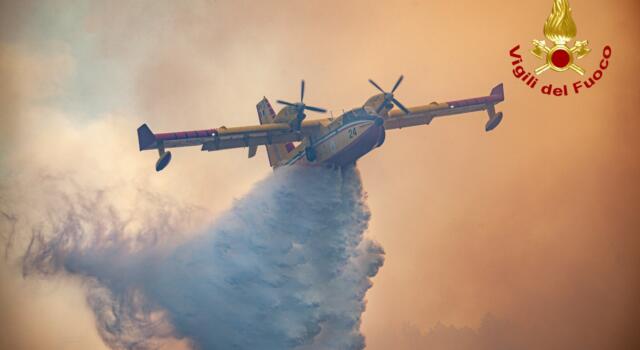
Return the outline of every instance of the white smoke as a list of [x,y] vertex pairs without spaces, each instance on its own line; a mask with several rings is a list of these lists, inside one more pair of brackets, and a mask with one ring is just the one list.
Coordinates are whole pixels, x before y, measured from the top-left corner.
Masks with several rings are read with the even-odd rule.
[[194,237],[186,238],[181,234],[180,215],[163,207],[133,234],[127,228],[127,220],[116,214],[102,195],[89,198],[79,194],[57,209],[43,230],[35,231],[24,259],[24,274],[53,276],[64,274],[77,276],[86,282],[89,304],[94,311],[101,336],[111,348],[142,349],[158,347],[168,338],[185,338],[192,348],[211,349],[364,349],[365,341],[359,330],[361,315],[365,308],[365,294],[383,261],[382,247],[363,237],[370,217],[357,168],[344,169],[302,168],[281,169],[257,184],[210,227]]

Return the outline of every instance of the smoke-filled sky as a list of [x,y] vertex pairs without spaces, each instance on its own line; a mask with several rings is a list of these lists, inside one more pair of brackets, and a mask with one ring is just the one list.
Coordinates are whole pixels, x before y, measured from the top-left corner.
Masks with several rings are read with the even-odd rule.
[[[596,85],[577,96],[545,97],[512,77],[509,50],[519,43],[529,71],[539,63],[528,51],[532,39],[544,39],[542,28],[553,1],[303,1],[84,2],[86,1],[0,1],[0,231],[5,248],[0,271],[0,349],[107,349],[88,292],[94,285],[69,273],[26,274],[23,257],[32,236],[52,231],[51,222],[61,223],[78,197],[110,205],[91,215],[90,206],[80,206],[83,223],[100,215],[123,223],[123,235],[144,232],[149,226],[182,229],[179,239],[187,242],[256,193],[252,185],[272,174],[263,148],[254,159],[246,159],[246,149],[204,154],[194,149],[176,150],[172,164],[160,175],[154,171],[155,153],[138,153],[134,129],[146,121],[155,132],[258,123],[254,105],[262,98],[295,99],[300,78],[307,79],[307,101],[337,112],[360,105],[376,91],[365,81],[371,78],[389,87],[401,73],[406,77],[396,96],[407,106],[485,95],[496,83],[505,82],[504,122],[494,131],[485,134],[483,113],[435,121],[429,126],[387,132],[386,144],[357,162],[371,217],[365,236],[384,247],[385,263],[373,280],[360,327],[369,349],[626,349],[640,346],[635,324],[640,320],[640,175],[638,102],[639,6],[637,1],[590,2],[571,0],[578,39],[587,39],[593,51],[578,63],[591,73],[600,61],[603,46],[612,46],[610,65]],[[563,84],[579,79],[575,72],[544,74],[544,82]],[[164,348],[189,347],[192,342],[178,338],[158,341]],[[160,327],[159,335],[191,335],[174,324]],[[35,265],[53,268],[51,260]]]

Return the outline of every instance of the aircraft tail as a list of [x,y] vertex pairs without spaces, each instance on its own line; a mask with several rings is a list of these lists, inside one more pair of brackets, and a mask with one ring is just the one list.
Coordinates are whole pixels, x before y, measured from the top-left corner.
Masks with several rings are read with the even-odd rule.
[[[280,162],[282,160],[286,158],[288,154],[292,151],[294,147],[293,143],[288,143],[286,144],[280,144],[266,145],[270,166],[273,167],[277,166]],[[265,97],[256,105],[260,124],[270,124],[274,122],[276,115],[271,105]]]

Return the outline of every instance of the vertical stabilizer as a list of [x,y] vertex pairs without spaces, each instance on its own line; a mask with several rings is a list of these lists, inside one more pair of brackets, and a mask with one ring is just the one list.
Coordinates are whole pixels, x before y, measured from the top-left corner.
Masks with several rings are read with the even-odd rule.
[[[273,167],[277,166],[281,160],[286,159],[288,154],[293,148],[293,143],[287,144],[280,144],[266,145],[270,166]],[[268,124],[273,123],[276,115],[272,107],[266,98],[264,98],[256,105],[259,118],[260,124]]]

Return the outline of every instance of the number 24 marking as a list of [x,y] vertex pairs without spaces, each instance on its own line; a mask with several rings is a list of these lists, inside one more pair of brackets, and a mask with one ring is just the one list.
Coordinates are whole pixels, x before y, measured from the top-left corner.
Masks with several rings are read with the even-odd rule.
[[356,136],[357,136],[357,132],[355,127],[353,128],[348,129],[349,138],[351,139],[352,138]]

